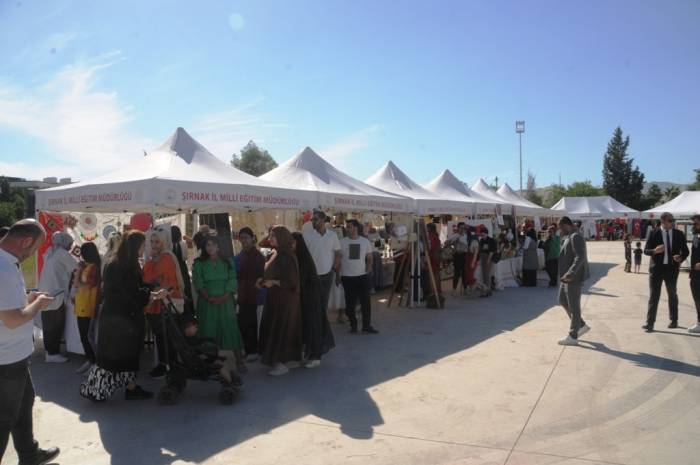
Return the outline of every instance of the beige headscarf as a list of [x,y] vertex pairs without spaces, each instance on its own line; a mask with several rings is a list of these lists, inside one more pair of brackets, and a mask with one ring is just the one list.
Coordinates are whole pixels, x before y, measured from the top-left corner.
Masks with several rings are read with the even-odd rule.
[[179,289],[182,296],[185,297],[185,288],[184,281],[179,264],[178,259],[172,251],[173,248],[172,243],[172,239],[170,225],[158,225],[147,232],[146,252],[146,256],[150,260],[152,260],[150,250],[150,239],[153,235],[159,238],[163,245],[163,249],[161,255],[166,254],[170,255],[175,266],[176,275]]

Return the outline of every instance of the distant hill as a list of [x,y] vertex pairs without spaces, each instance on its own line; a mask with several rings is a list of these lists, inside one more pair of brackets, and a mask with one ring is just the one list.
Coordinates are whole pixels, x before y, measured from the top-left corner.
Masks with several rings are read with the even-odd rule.
[[644,184],[643,193],[647,193],[649,187],[653,184],[657,184],[662,192],[671,187],[678,187],[682,191],[687,190],[688,184],[681,184],[669,182],[650,181]]

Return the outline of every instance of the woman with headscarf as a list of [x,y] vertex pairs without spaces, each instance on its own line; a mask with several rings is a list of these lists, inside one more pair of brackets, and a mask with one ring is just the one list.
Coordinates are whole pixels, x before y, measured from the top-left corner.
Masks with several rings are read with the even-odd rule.
[[260,302],[264,302],[263,292],[254,285],[264,274],[265,259],[256,246],[256,236],[250,227],[242,227],[238,234],[238,238],[242,246],[242,250],[235,258],[238,289],[237,299],[238,303],[238,325],[243,338],[246,358],[247,362],[257,361],[259,355],[258,338],[258,306]]
[[302,324],[299,274],[297,261],[293,249],[293,238],[289,230],[283,226],[274,226],[269,235],[269,241],[274,250],[265,266],[264,276],[258,280],[257,286],[268,290],[261,323],[260,344],[262,359],[262,363],[272,367],[269,375],[278,376],[288,373],[289,368],[299,367],[302,356]]
[[87,379],[80,386],[80,395],[95,402],[105,401],[119,388],[126,386],[125,400],[136,400],[153,398],[153,393],[144,390],[135,383],[139,368],[140,356],[144,341],[145,318],[143,308],[150,302],[164,298],[169,293],[165,288],[151,293],[151,288],[144,283],[140,261],[146,241],[145,236],[141,231],[133,230],[125,234],[113,259],[107,264],[103,278],[103,305],[100,313],[96,356],[98,364],[89,370]]
[[232,260],[221,256],[220,238],[214,235],[203,237],[201,255],[194,263],[193,270],[193,279],[195,287],[199,295],[197,306],[197,314],[200,337],[213,338],[229,363],[235,358],[237,371],[242,373],[247,371],[242,353],[244,345],[238,326],[235,313],[235,296],[237,289],[236,271]]
[[[169,226],[161,225],[154,228],[147,233],[150,247],[143,271],[143,278],[145,283],[154,287],[169,289],[171,298],[179,314],[184,313],[184,280],[177,259],[173,253]],[[166,349],[168,355],[172,356],[174,350],[169,343],[167,337],[163,332],[162,307],[162,302],[151,302],[145,309],[146,317],[155,337],[155,341],[158,355],[158,365],[149,373],[152,378],[162,378],[166,372],[166,365],[169,361],[166,356]]]
[[302,319],[302,335],[306,360],[305,368],[314,368],[320,365],[321,356],[335,346],[334,339],[326,313],[322,311],[321,302],[321,283],[312,257],[307,247],[302,234],[295,231],[292,235],[294,240],[293,247],[298,264],[300,285],[301,311]]
[[72,276],[78,265],[78,259],[70,253],[73,242],[72,236],[65,232],[58,231],[53,233],[51,246],[45,253],[43,257],[43,266],[38,285],[38,289],[54,297],[53,303],[49,305],[47,309],[41,313],[42,326],[44,338],[44,345],[46,352],[45,360],[49,363],[63,363],[69,360],[60,353],[60,345],[65,329],[66,305],[68,301],[70,284],[72,280]]
[[536,233],[534,229],[531,228],[527,230],[523,244],[522,286],[527,287],[536,287],[537,283],[538,258],[537,254],[538,244]]

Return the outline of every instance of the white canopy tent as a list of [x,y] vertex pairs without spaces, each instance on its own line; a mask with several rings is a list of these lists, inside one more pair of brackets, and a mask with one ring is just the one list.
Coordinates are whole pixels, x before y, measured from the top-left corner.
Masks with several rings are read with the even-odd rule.
[[326,208],[333,208],[344,211],[407,212],[413,211],[413,203],[411,199],[390,193],[367,184],[348,175],[337,169],[307,146],[298,154],[273,170],[261,176],[263,180],[283,187],[317,193],[318,197],[317,207]]
[[310,209],[318,202],[317,193],[304,190],[281,187],[243,172],[218,159],[180,127],[156,150],[112,173],[90,180],[43,190],[36,192],[37,209],[47,211],[96,212],[154,212],[165,213],[196,212],[200,213],[227,212],[233,210],[284,209]]
[[504,204],[506,208],[510,208],[514,205],[512,202],[498,194],[497,192],[487,185],[483,178],[480,178],[472,185],[471,190],[476,193],[495,202],[499,202]]
[[649,217],[658,216],[665,212],[668,212],[674,215],[677,219],[684,219],[700,213],[700,191],[684,191],[672,200],[654,208],[644,211]]
[[506,183],[497,190],[497,194],[514,205],[516,215],[533,216],[541,216],[545,217],[550,216],[561,216],[566,213],[559,211],[554,211],[540,206],[534,203],[522,198]]
[[609,196],[597,196],[593,197],[564,197],[552,207],[552,210],[559,211],[567,215],[573,219],[585,219],[598,220],[622,218],[639,218],[640,212],[624,205]]
[[491,214],[498,213],[498,211],[503,205],[502,203],[494,202],[471,191],[467,185],[454,176],[455,175],[446,169],[437,177],[423,187],[427,190],[440,197],[455,200],[461,202],[471,203],[473,206],[472,214]]
[[381,190],[398,194],[413,199],[415,203],[414,207],[416,212],[421,215],[431,215],[450,214],[467,216],[472,214],[473,208],[473,203],[460,201],[449,197],[442,197],[420,186],[411,179],[391,161],[389,161],[373,175],[364,182]]

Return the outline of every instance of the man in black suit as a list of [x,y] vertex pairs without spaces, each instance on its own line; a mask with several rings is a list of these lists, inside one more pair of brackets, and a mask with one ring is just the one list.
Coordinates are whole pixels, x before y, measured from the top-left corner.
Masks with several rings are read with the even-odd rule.
[[689,328],[687,332],[694,333],[700,333],[700,215],[695,215],[691,218],[693,222],[693,238],[691,254],[690,277],[690,286],[696,309],[697,315],[697,324]]
[[685,236],[681,231],[674,228],[674,220],[672,214],[666,212],[661,215],[661,227],[651,234],[646,244],[644,253],[651,257],[649,271],[650,296],[648,305],[647,322],[642,328],[647,332],[653,332],[661,290],[662,283],[665,283],[668,295],[670,320],[669,328],[677,328],[678,318],[678,307],[677,284],[680,264],[688,257],[689,253]]

